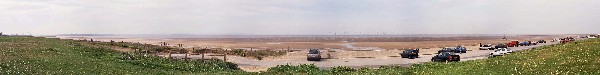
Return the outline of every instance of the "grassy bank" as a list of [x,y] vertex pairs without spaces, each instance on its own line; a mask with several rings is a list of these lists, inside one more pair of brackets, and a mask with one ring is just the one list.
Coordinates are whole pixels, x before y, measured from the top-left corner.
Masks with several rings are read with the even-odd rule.
[[0,37],[0,74],[7,74],[11,75],[18,74],[96,74],[179,74],[217,72],[236,72],[240,71],[235,64],[224,62],[218,60],[198,61],[192,61],[170,60],[155,56],[148,56],[133,54],[119,52],[111,49],[86,46],[89,42],[85,42],[70,40],[65,40],[29,37]]
[[478,75],[485,74],[503,75],[518,74],[559,74],[576,75],[581,74],[585,75],[594,74],[600,74],[600,39],[595,39],[579,41],[566,44],[552,45],[524,51],[505,56],[481,60],[477,60],[454,63],[427,63],[414,65],[411,67],[383,67],[379,69],[354,69],[346,67],[338,67],[328,70],[322,70],[313,65],[301,65],[297,66],[283,65],[269,69],[267,72],[257,73],[242,72],[235,64],[217,60],[199,61],[190,61],[172,60],[154,56],[145,56],[140,54],[130,53],[125,53],[103,47],[89,46],[90,42],[29,37],[0,37],[0,74],[7,74],[11,75],[18,74],[264,74],[277,75],[300,74],[311,74],[315,75],[338,74],[371,75],[396,75],[400,74],[435,75],[469,75],[474,74]]

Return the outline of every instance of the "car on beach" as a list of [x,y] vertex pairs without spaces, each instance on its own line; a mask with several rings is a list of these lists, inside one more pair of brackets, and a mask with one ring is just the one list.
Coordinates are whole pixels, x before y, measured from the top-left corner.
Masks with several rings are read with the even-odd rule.
[[519,43],[519,46],[530,46],[531,45],[530,42],[523,42]]
[[442,49],[438,51],[438,55],[439,53],[448,52],[454,52],[454,48],[442,48]]
[[544,40],[540,40],[538,41],[536,42],[538,43],[548,43]]
[[310,61],[321,61],[321,53],[319,49],[310,49],[308,52],[307,56],[307,60]]
[[443,52],[436,55],[437,56],[432,57],[431,61],[434,62],[456,62],[460,61],[460,55],[458,55],[452,52]]
[[561,42],[562,44],[570,42],[571,41],[566,38],[561,38],[560,40],[560,44]]
[[495,48],[490,44],[486,44],[488,45],[482,45],[478,48],[481,50],[494,50]]
[[454,53],[467,53],[467,48],[463,46],[457,46],[454,51]]
[[520,42],[517,40],[512,40],[511,42],[507,43],[507,46],[510,47],[518,47]]
[[531,44],[529,45],[537,45],[539,43],[537,42],[527,41]]
[[490,52],[490,57],[502,56],[508,54],[513,53],[513,51],[507,48],[500,48],[492,52]]
[[412,48],[411,50],[407,50],[403,51],[404,52],[400,54],[402,58],[405,58],[414,59],[419,57],[419,49],[415,49],[413,50]]
[[498,44],[494,47],[497,49],[498,48],[508,48],[508,46],[509,45],[505,44],[500,43],[502,44]]

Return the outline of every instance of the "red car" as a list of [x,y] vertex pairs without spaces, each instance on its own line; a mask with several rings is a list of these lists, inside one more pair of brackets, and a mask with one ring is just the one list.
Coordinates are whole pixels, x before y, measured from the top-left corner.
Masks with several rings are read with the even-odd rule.
[[508,47],[518,47],[519,41],[515,40],[512,41],[508,43],[507,44]]

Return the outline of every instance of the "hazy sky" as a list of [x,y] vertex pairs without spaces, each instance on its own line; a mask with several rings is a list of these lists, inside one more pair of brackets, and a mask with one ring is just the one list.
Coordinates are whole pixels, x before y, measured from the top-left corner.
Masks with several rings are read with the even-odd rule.
[[600,0],[0,0],[0,32],[11,33],[54,34],[83,33],[108,34],[223,34],[275,34],[279,35],[286,34],[290,35],[299,34],[331,34],[335,33],[370,34],[382,33],[395,34],[518,34],[551,34],[574,33],[600,33]]

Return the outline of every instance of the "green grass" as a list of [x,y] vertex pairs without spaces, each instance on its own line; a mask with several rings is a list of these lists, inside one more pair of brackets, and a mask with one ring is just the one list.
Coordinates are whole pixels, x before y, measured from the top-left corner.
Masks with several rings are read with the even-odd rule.
[[117,52],[118,51],[103,48],[99,48],[81,45],[90,42],[85,42],[69,40],[63,40],[42,38],[30,37],[0,37],[0,74],[7,74],[12,75],[17,74],[36,74],[34,75],[43,74],[179,74],[202,73],[229,72],[236,72],[240,71],[235,64],[224,62],[218,60],[196,61],[192,61],[170,60],[155,56],[145,56],[141,55]]
[[539,48],[515,53],[506,56],[494,58],[483,60],[479,60],[448,64],[432,63],[413,65],[412,69],[415,74],[454,74],[458,75],[467,74],[476,74],[480,75],[485,74],[501,75],[518,74],[532,75],[533,74],[543,74],[541,75],[554,74],[581,75],[600,74],[600,39],[592,39],[588,40],[578,41],[566,44],[561,44],[546,46]]
[[136,53],[124,53],[109,49],[100,47],[88,46],[89,42],[29,37],[0,37],[0,74],[14,75],[27,74],[130,74],[206,74],[229,75],[254,75],[258,74],[273,75],[329,75],[333,74],[350,75],[453,75],[510,75],[514,74],[529,75],[542,75],[555,74],[578,75],[591,75],[600,74],[600,39],[595,39],[572,42],[572,43],[547,46],[515,53],[505,56],[487,59],[469,61],[454,63],[427,63],[414,65],[410,67],[402,67],[394,66],[382,67],[378,69],[354,69],[346,67],[337,67],[327,70],[318,69],[316,65],[300,65],[296,66],[288,65],[282,65],[269,69],[269,71],[260,73],[244,72],[238,69],[235,64],[217,60],[199,61],[190,61],[172,60],[154,56],[146,56]]

